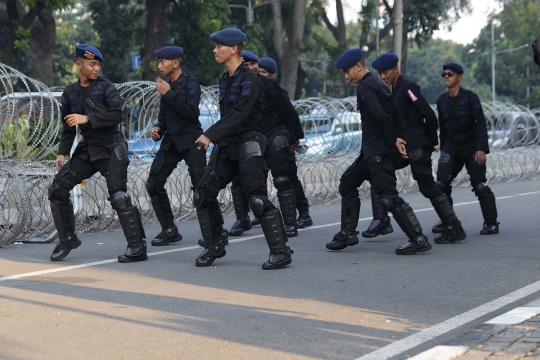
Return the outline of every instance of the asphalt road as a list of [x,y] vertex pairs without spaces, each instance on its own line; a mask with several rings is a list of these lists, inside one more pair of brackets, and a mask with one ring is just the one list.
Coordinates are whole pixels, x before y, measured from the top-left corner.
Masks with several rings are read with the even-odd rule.
[[[391,344],[540,280],[539,231],[540,181],[524,181],[493,185],[501,223],[501,235],[479,236],[482,223],[480,208],[469,188],[454,189],[455,208],[469,237],[464,242],[452,245],[434,245],[430,252],[413,256],[396,256],[393,250],[407,240],[393,221],[395,232],[382,238],[373,239],[339,252],[326,251],[325,245],[339,229],[340,205],[314,206],[311,211],[315,224],[288,242],[295,252],[292,266],[280,271],[262,271],[261,266],[269,253],[259,226],[227,246],[227,257],[216,260],[214,268],[196,268],[193,262],[201,250],[195,245],[200,233],[197,221],[182,222],[179,227],[185,239],[177,245],[149,249],[153,254],[146,263],[120,264],[114,259],[126,249],[121,230],[80,235],[84,244],[60,263],[49,262],[49,255],[55,245],[13,244],[0,249],[0,359],[172,359],[218,358],[223,359],[356,359],[378,350],[383,351]],[[394,349],[393,359],[404,359],[450,339],[485,320],[537,297],[540,293],[527,293],[483,316],[472,317],[466,324],[449,329],[441,335]],[[419,194],[405,194],[431,241],[430,227],[437,219],[430,203]],[[368,226],[371,215],[370,202],[362,203],[360,231]],[[150,238],[158,232],[158,226],[150,225],[145,228]],[[225,227],[230,227],[235,219],[228,215]]]

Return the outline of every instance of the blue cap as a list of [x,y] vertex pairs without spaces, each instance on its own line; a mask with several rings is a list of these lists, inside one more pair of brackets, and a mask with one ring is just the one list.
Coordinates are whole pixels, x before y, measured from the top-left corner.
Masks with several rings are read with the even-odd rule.
[[463,74],[464,72],[463,67],[459,64],[454,62],[450,62],[443,65],[443,70],[450,70],[455,72],[459,74]]
[[221,30],[211,34],[210,39],[219,44],[227,46],[233,46],[239,44],[243,42],[247,39],[247,35],[240,30],[236,28],[227,28],[222,30]]
[[259,68],[265,69],[266,70],[270,73],[275,74],[277,70],[277,63],[272,58],[268,57],[264,57],[260,59],[259,64]]
[[243,51],[242,50],[241,55],[244,59],[244,61],[253,61],[259,63],[259,58],[253,53],[249,51]]
[[387,53],[382,54],[371,63],[372,67],[377,70],[384,71],[394,68],[398,64],[399,60],[398,56],[395,54],[391,52],[387,52]]
[[162,48],[154,51],[154,55],[159,58],[164,59],[171,60],[179,58],[183,56],[184,51],[182,47],[174,46],[166,46]]
[[99,50],[95,47],[91,45],[87,44],[80,44],[76,46],[76,57],[79,58],[87,59],[92,60],[98,60],[103,61],[103,57]]
[[346,51],[342,54],[334,64],[337,69],[345,70],[348,69],[357,63],[359,62],[362,57],[362,50],[359,48],[354,48]]

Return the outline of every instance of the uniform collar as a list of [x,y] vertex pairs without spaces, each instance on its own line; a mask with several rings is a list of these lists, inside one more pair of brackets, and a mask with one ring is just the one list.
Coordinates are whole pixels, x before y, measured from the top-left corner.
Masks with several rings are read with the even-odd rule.
[[393,93],[397,91],[401,86],[403,82],[403,78],[400,74],[397,81],[395,88],[392,89],[392,91]]
[[[102,79],[98,76],[96,80],[91,80],[87,88],[96,85],[96,83]],[[81,80],[77,80],[76,84],[75,82],[77,88],[80,90],[82,87],[80,81]]]
[[178,78],[174,81],[171,81],[170,77],[169,79],[169,83],[171,86],[175,84],[180,84],[186,76],[184,72],[182,70],[182,72]]

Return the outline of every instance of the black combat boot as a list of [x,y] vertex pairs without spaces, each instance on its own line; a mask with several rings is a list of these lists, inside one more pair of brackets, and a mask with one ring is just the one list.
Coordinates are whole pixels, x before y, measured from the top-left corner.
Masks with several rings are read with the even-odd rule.
[[348,246],[353,246],[359,243],[358,236],[357,238],[358,232],[356,229],[359,219],[360,209],[360,200],[358,196],[346,199],[342,197],[341,218],[341,230],[334,237],[332,241],[326,244],[326,248],[330,250],[340,250],[344,249]]
[[205,208],[197,208],[197,212],[199,223],[204,241],[204,251],[196,258],[196,267],[207,267],[212,265],[215,259],[224,257],[226,255],[225,246],[222,241],[223,230],[220,218],[220,214],[212,214],[212,212],[209,208],[203,207]]
[[491,235],[499,233],[499,223],[497,220],[498,215],[496,205],[495,195],[491,191],[491,193],[485,196],[479,197],[479,201],[481,208],[484,220],[483,228],[480,232],[481,235]]
[[82,243],[75,233],[75,219],[71,200],[67,206],[63,206],[61,202],[56,200],[51,200],[50,203],[54,224],[58,232],[59,242],[55,247],[50,257],[51,261],[59,261],[64,259],[69,254],[71,250],[78,248]]
[[147,251],[147,244],[145,240],[145,234],[141,219],[140,213],[136,207],[130,204],[124,210],[117,210],[118,216],[125,236],[128,244],[124,255],[117,256],[120,263],[128,263],[148,260]]
[[240,236],[246,231],[252,229],[252,227],[248,213],[249,210],[247,200],[242,192],[242,188],[237,186],[231,187],[231,191],[233,202],[234,207],[237,219],[231,228],[229,232],[229,236]]
[[298,236],[298,225],[296,219],[296,196],[294,190],[290,189],[291,190],[279,191],[277,194],[280,205],[281,215],[282,213],[284,224],[285,230],[287,237],[294,237]]
[[151,202],[157,218],[163,230],[151,241],[152,246],[164,246],[181,241],[183,236],[178,232],[178,228],[174,223],[174,218],[168,197],[156,195],[151,197]]
[[299,215],[297,220],[297,224],[298,228],[303,228],[308,227],[313,225],[313,222],[308,210],[304,211],[299,211]]
[[452,207],[449,202],[447,197],[444,193],[439,196],[430,200],[436,212],[441,220],[445,225],[441,236],[435,238],[434,242],[438,244],[451,244],[466,239],[466,234]]
[[[445,228],[445,225],[442,220],[438,220],[433,226],[432,229],[432,233],[442,233]],[[453,199],[450,194],[445,194],[451,207],[453,208]]]
[[266,212],[259,218],[263,232],[270,250],[269,260],[262,265],[263,270],[272,270],[281,269],[292,263],[292,259],[291,254],[294,252],[286,245],[287,237],[284,227],[281,212],[277,209],[273,209]]
[[373,219],[370,224],[367,230],[362,232],[362,236],[366,238],[371,238],[392,233],[393,229],[387,211],[382,205],[380,196],[376,192],[372,185],[370,188],[372,208],[373,214]]
[[405,245],[399,247],[394,251],[398,255],[413,255],[419,252],[428,252],[432,247],[427,238],[422,232],[422,229],[417,218],[409,204],[405,202],[400,198],[391,200],[387,199],[383,200],[391,202],[391,211],[395,220],[398,224],[404,233],[408,236],[409,240]]

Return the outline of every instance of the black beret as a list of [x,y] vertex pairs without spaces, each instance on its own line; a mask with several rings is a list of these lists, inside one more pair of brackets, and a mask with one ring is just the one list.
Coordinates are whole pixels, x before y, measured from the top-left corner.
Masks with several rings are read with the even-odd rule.
[[154,55],[159,58],[164,59],[171,60],[179,58],[183,56],[184,51],[182,47],[174,46],[167,46],[160,49],[154,51]]
[[450,62],[443,65],[443,70],[450,70],[455,72],[459,74],[463,74],[464,72],[463,67],[460,65],[454,62]]
[[359,48],[354,48],[346,51],[342,54],[334,64],[337,69],[345,70],[351,67],[357,63],[359,62],[362,57],[362,50]]
[[395,54],[391,52],[387,52],[387,53],[382,54],[371,63],[372,67],[377,70],[384,71],[394,68],[398,64],[399,60],[398,56]]
[[277,65],[273,58],[268,57],[264,57],[260,59],[259,64],[259,68],[260,68],[264,69],[273,74],[275,74],[277,70]]
[[243,42],[247,39],[247,35],[240,30],[236,28],[227,28],[222,30],[221,30],[211,34],[210,39],[219,44],[227,46],[233,46],[239,44]]
[[244,59],[244,61],[253,61],[258,63],[259,62],[259,58],[253,53],[249,51],[243,51],[242,50],[241,55]]
[[103,61],[103,57],[99,50],[95,47],[91,45],[87,44],[80,44],[76,46],[76,57],[85,59],[94,60],[98,60]]

